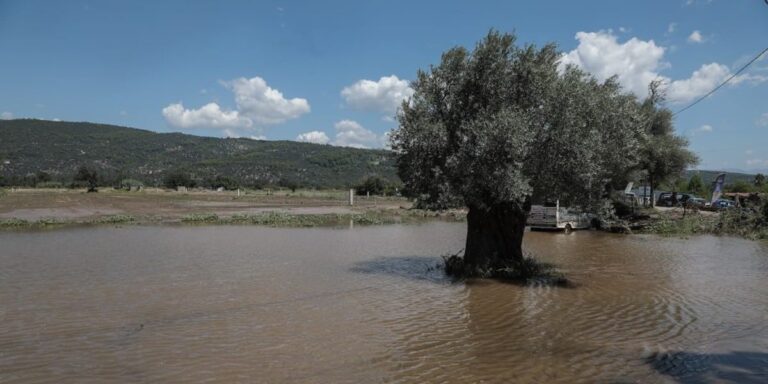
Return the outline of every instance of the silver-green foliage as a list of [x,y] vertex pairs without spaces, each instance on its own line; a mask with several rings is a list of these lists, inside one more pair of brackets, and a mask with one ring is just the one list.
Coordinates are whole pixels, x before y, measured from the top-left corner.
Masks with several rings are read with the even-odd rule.
[[541,198],[556,198],[586,205],[597,200],[608,182],[638,164],[638,150],[645,140],[644,119],[637,98],[623,92],[614,78],[602,83],[573,66],[558,72],[559,53],[554,45],[518,47],[515,36],[492,31],[471,52],[460,46],[443,53],[441,62],[427,71],[419,71],[413,86],[415,92],[412,99],[403,103],[398,127],[392,134],[391,143],[398,156],[399,173],[407,189],[419,195],[422,206],[441,208],[454,204],[488,208],[499,203],[524,203],[531,194]]

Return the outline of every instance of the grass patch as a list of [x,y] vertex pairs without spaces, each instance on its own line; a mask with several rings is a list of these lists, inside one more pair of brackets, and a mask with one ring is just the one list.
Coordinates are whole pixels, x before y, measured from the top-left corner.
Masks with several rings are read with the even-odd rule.
[[[192,213],[181,217],[174,216],[117,214],[85,219],[61,218],[45,218],[34,221],[29,221],[21,219],[12,219],[0,220],[0,229],[14,229],[37,228],[72,225],[113,225],[120,224],[153,225],[169,223],[220,225],[255,225],[275,227],[318,227],[322,226],[377,225],[404,223],[419,223],[432,220],[459,221],[465,220],[466,214],[461,211],[452,211],[436,212],[423,210],[395,209],[382,208],[384,209],[367,209],[354,212],[336,213],[301,214],[284,211],[270,211],[252,214],[235,214],[231,216],[221,216],[215,213],[207,212]],[[111,193],[121,193],[119,190]]]
[[42,218],[35,221],[30,221],[22,219],[14,218],[8,219],[0,220],[0,229],[19,229],[40,228],[54,226],[58,226],[63,225],[69,223],[57,218]]
[[754,209],[744,208],[746,209],[730,209],[715,215],[705,215],[691,212],[684,217],[674,217],[670,215],[662,215],[644,228],[641,232],[667,236],[688,236],[705,234],[724,235],[736,236],[754,240],[768,240],[768,222],[762,216],[761,212]]
[[45,218],[42,218],[31,224],[38,227],[54,226],[57,226],[65,224],[67,224],[67,222],[63,220],[53,217],[49,217]]
[[345,225],[351,222],[354,224],[365,225],[374,225],[391,223],[396,221],[394,217],[387,217],[375,212],[371,212],[348,214],[293,214],[282,212],[267,212],[253,215],[242,214],[234,215],[230,218],[220,220],[221,223],[230,224],[248,224],[278,227],[308,227],[338,225]]
[[90,222],[93,224],[120,224],[131,223],[136,221],[136,217],[129,215],[110,215],[108,216],[102,216]]
[[657,234],[667,236],[686,236],[700,234],[713,233],[715,229],[715,225],[717,220],[715,217],[706,217],[702,215],[695,215],[691,214],[680,218],[673,218],[669,216],[661,216],[658,220],[654,221],[644,228],[642,232]]
[[195,213],[197,214],[192,214],[182,217],[181,221],[187,223],[217,223],[219,220],[219,216],[213,213]]
[[70,225],[89,225],[112,224],[121,224],[135,222],[136,218],[129,215],[111,215],[93,219],[93,220],[86,221],[68,220],[52,217],[41,218],[35,221],[31,221],[15,218],[0,220],[0,229],[20,229],[41,228]]
[[11,228],[9,229],[18,228],[24,228],[31,227],[32,223],[26,220],[20,219],[13,218],[7,219],[0,220],[0,228]]

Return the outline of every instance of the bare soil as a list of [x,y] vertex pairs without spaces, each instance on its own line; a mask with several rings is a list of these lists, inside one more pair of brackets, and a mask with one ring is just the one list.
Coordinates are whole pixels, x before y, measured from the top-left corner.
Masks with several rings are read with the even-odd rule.
[[355,196],[354,206],[348,206],[348,191],[255,191],[241,192],[240,197],[236,191],[215,192],[204,191],[179,192],[160,189],[148,189],[136,192],[108,189],[102,189],[96,193],[87,193],[83,190],[25,189],[14,189],[0,197],[0,219],[19,219],[31,221],[46,219],[74,220],[91,219],[114,215],[129,215],[139,217],[152,217],[157,220],[168,221],[177,220],[187,215],[199,213],[213,213],[224,218],[236,214],[250,214],[266,212],[282,212],[294,214],[343,214],[361,212],[371,209],[381,210],[410,208],[411,204],[407,199],[396,197],[373,197]]

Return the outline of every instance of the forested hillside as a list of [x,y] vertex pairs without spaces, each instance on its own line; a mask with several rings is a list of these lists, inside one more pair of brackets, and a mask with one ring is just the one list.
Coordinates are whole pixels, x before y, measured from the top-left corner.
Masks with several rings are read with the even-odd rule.
[[357,183],[365,177],[375,175],[391,182],[397,182],[393,155],[390,151],[347,148],[290,141],[262,141],[258,140],[202,137],[178,133],[157,133],[145,130],[84,122],[59,122],[29,119],[0,121],[0,175],[4,184],[23,185],[44,177],[65,183],[71,181],[78,168],[84,166],[97,170],[104,183],[127,178],[138,179],[150,185],[159,184],[168,173],[182,171],[198,181],[227,176],[243,186],[292,185],[323,188],[346,187]]

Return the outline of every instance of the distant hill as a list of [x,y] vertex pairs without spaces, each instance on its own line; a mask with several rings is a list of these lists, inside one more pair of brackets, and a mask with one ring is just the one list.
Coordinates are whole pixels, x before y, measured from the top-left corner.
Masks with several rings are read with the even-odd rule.
[[394,158],[390,151],[347,148],[290,141],[261,141],[257,140],[203,137],[178,133],[158,133],[139,129],[83,122],[59,122],[29,119],[0,120],[0,174],[7,182],[23,180],[40,171],[49,174],[53,180],[69,182],[79,166],[85,165],[96,168],[105,180],[114,180],[122,178],[135,178],[151,184],[159,183],[168,172],[182,169],[197,179],[225,176],[236,180],[243,185],[261,186],[288,182],[308,187],[329,188],[350,186],[369,175],[376,175],[391,181],[397,181]]
[[755,174],[742,173],[736,172],[723,171],[701,170],[687,170],[684,174],[685,179],[689,179],[694,174],[699,174],[705,184],[708,185],[713,182],[720,173],[726,173],[726,184],[730,185],[737,181],[742,181],[752,184],[754,181]]

